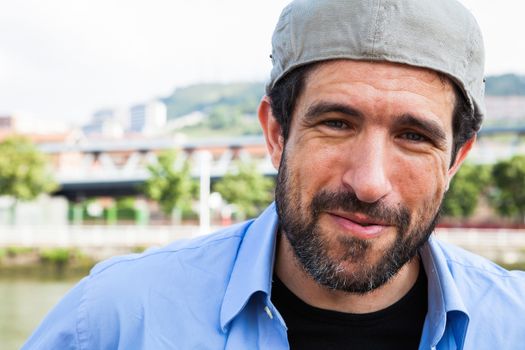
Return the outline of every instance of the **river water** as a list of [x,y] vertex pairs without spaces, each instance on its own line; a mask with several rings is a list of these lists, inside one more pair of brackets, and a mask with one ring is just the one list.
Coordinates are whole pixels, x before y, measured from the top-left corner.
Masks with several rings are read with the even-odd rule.
[[2,277],[0,280],[0,349],[5,350],[14,350],[19,349],[24,342],[47,313],[58,301],[80,278],[71,279],[43,279],[24,277]]

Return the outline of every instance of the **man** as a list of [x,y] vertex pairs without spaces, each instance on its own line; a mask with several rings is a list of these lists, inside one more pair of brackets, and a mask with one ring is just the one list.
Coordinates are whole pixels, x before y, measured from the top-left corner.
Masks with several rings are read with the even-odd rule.
[[273,36],[273,72],[258,111],[273,164],[279,170],[275,202],[258,218],[206,237],[174,244],[139,255],[115,258],[97,265],[55,308],[25,345],[26,349],[474,349],[521,349],[525,341],[525,273],[507,271],[483,259],[431,237],[445,191],[474,143],[483,113],[483,48],[478,26],[470,14],[454,0],[297,0],[284,9]]

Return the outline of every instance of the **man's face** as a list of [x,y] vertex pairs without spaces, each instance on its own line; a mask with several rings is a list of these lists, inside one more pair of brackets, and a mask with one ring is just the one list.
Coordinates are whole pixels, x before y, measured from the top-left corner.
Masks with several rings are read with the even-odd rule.
[[430,71],[397,64],[363,62],[343,60],[324,63],[313,70],[306,79],[304,91],[296,103],[288,140],[274,162],[280,162],[276,198],[281,228],[293,249],[298,261],[310,276],[319,283],[330,288],[357,293],[364,293],[383,285],[408,261],[417,254],[417,250],[428,238],[433,229],[443,196],[456,167],[449,168],[452,142],[452,115],[455,98],[451,84]]

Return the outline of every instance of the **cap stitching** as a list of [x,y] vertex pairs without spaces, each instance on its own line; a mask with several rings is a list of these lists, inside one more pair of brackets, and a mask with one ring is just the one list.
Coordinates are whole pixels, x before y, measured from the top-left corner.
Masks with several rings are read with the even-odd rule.
[[294,26],[295,25],[291,22],[294,21],[294,15],[296,10],[295,6],[290,6],[287,16],[288,20],[286,21],[288,24],[285,30],[289,32],[290,42],[290,48],[292,55],[290,56],[294,57],[297,57],[297,53],[296,46],[297,44],[295,40]]
[[381,0],[378,0],[377,3],[374,21],[374,25],[372,26],[371,27],[371,32],[373,32],[372,37],[372,51],[369,56],[374,56],[376,53],[376,47],[375,49],[378,29],[379,13],[381,4]]

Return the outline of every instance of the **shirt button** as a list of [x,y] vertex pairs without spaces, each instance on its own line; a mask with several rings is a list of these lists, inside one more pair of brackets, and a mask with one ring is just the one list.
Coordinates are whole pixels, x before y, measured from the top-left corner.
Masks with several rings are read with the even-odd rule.
[[268,306],[265,306],[264,309],[266,313],[270,319],[273,319],[273,315],[271,311]]

